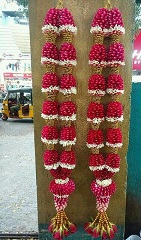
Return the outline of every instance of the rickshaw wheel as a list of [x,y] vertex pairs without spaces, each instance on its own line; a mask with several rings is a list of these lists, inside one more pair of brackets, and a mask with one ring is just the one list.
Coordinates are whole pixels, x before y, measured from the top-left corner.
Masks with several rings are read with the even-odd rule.
[[3,113],[1,118],[4,122],[5,121],[8,119],[7,115]]

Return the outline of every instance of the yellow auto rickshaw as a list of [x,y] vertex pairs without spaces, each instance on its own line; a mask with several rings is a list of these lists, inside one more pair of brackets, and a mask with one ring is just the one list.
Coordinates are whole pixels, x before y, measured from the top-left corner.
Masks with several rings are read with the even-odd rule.
[[32,118],[33,120],[33,111],[32,92],[32,88],[19,88],[8,90],[8,92],[3,101],[2,116],[2,120],[5,121],[9,118],[23,119]]

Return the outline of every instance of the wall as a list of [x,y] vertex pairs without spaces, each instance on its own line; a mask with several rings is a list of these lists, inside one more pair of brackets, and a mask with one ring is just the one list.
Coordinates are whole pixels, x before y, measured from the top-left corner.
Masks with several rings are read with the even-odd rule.
[[130,130],[130,137],[128,153],[127,158],[128,166],[127,197],[126,221],[126,235],[127,237],[131,235],[131,234],[135,234],[139,235],[139,233],[141,230],[141,82],[138,82],[134,83],[133,81],[132,85],[131,104],[131,109]]
[[[90,152],[86,147],[86,140],[87,128],[86,115],[88,103],[89,101],[87,91],[87,82],[91,74],[90,68],[88,65],[88,57],[89,51],[93,43],[93,38],[89,32],[93,16],[97,9],[104,6],[104,0],[87,1],[79,0],[65,0],[64,4],[73,14],[79,32],[75,38],[75,46],[77,50],[77,59],[78,63],[76,71],[74,73],[76,77],[77,81],[78,92],[76,100],[77,106],[77,143],[76,147],[77,155],[77,165],[71,177],[73,178],[76,184],[76,191],[70,196],[68,205],[66,212],[71,221],[81,226],[86,222],[90,220],[90,217],[95,217],[96,213],[95,204],[95,199],[90,190],[90,184],[93,178],[92,174],[88,168],[88,157]],[[41,51],[42,47],[45,42],[45,38],[42,34],[41,29],[46,12],[50,8],[56,6],[57,1],[54,0],[50,1],[42,0],[42,5],[40,0],[29,0],[30,20],[30,28],[31,42],[32,62],[33,84],[34,116],[35,136],[36,165],[37,175],[38,214],[39,228],[42,233],[46,232],[46,225],[55,214],[56,212],[54,207],[52,194],[48,190],[49,183],[51,179],[49,172],[44,170],[42,155],[45,149],[40,139],[41,135],[41,130],[44,123],[40,116],[42,103],[45,99],[41,91],[41,79],[45,71],[41,66],[40,62],[41,56]],[[115,194],[112,198],[107,212],[112,222],[116,223],[119,227],[119,233],[116,239],[123,239],[125,216],[126,192],[126,179],[127,169],[126,156],[128,144],[128,133],[129,123],[130,101],[131,73],[132,69],[131,65],[132,43],[132,31],[133,9],[133,0],[115,0],[114,3],[122,12],[126,30],[126,34],[123,39],[123,43],[125,46],[126,67],[120,70],[125,82],[125,94],[120,100],[122,101],[124,108],[124,116],[125,120],[122,125],[122,129],[124,134],[124,144],[120,153],[122,161],[121,162],[121,170],[114,178],[117,184],[117,190]],[[79,236],[72,236],[67,239],[92,239],[80,229],[78,235]],[[46,239],[51,239],[49,234]]]

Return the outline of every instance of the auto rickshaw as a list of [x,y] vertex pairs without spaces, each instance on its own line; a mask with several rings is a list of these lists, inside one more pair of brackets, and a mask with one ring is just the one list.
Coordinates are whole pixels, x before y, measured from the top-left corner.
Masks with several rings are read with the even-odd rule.
[[28,118],[33,119],[33,111],[32,92],[32,88],[15,88],[17,89],[12,89],[8,90],[8,92],[3,101],[2,116],[2,120],[5,121],[9,118],[20,119],[26,119]]

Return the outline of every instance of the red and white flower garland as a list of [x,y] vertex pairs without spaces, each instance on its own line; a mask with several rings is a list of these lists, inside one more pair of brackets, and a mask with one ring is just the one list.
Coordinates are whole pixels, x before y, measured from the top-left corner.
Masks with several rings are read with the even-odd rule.
[[[100,8],[93,18],[92,25],[90,32],[95,36],[95,43],[90,50],[89,59],[89,64],[92,66],[93,74],[90,78],[88,84],[88,93],[92,96],[93,100],[88,106],[87,121],[91,123],[91,128],[88,133],[87,140],[87,147],[92,150],[89,160],[89,168],[94,173],[95,179],[91,185],[91,190],[96,197],[96,206],[98,213],[94,221],[85,224],[85,231],[95,238],[101,236],[102,239],[113,239],[117,230],[116,226],[110,222],[106,213],[111,196],[116,192],[116,184],[112,179],[115,173],[119,172],[120,166],[120,158],[117,153],[118,149],[122,147],[123,142],[121,129],[118,126],[118,122],[123,122],[123,108],[121,103],[117,101],[119,95],[124,93],[124,86],[122,77],[119,74],[119,67],[125,65],[124,56],[124,47],[119,41],[119,36],[125,33],[122,17],[120,11],[116,8]],[[106,146],[112,151],[104,156],[99,153],[99,149],[104,146],[104,137],[100,125],[105,118],[110,124],[106,134]],[[114,99],[108,105],[104,113],[104,108],[100,100],[106,93]],[[101,75],[102,69],[107,67],[112,69],[108,77],[107,84],[103,76]],[[107,50],[103,43],[104,37],[108,37],[112,39],[112,43]]]
[[[45,169],[49,170],[54,179],[50,184],[49,190],[54,195],[54,202],[57,213],[55,217],[51,219],[48,229],[52,234],[54,239],[60,240],[76,231],[76,226],[69,221],[64,211],[67,205],[69,195],[75,190],[75,183],[69,177],[76,164],[76,158],[75,153],[72,147],[76,142],[76,132],[74,124],[73,124],[76,119],[76,107],[75,103],[71,101],[71,95],[76,93],[76,81],[72,73],[72,68],[77,65],[76,56],[76,51],[72,43],[73,36],[77,31],[72,15],[68,9],[59,6],[58,8],[53,8],[49,9],[46,15],[42,29],[43,34],[46,36],[46,42],[43,47],[42,50],[41,64],[46,67],[46,72],[42,79],[42,92],[46,94],[47,100],[45,100],[42,106],[42,110],[41,117],[46,120],[46,125],[42,128],[41,137],[41,141],[46,145],[47,149],[43,155]],[[64,73],[59,81],[55,71],[58,64],[64,68]],[[63,36],[64,42],[61,46],[59,52],[55,44],[57,37],[61,35]],[[56,96],[59,92],[69,99],[59,104],[56,100]],[[60,154],[54,147],[58,142],[65,148]],[[64,125],[59,132],[55,122],[61,120]]]

